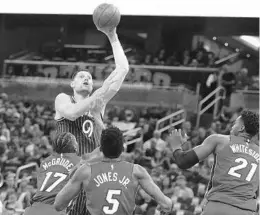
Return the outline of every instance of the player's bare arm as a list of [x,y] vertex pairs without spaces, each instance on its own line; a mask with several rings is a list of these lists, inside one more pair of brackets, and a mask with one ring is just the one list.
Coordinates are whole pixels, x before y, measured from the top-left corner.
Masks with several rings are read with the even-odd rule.
[[116,28],[115,28],[111,30],[109,29],[98,29],[101,31],[105,34],[106,34],[111,44],[115,61],[116,68],[115,69],[108,77],[104,82],[101,88],[94,92],[94,95],[99,95],[101,94],[104,99],[104,103],[106,104],[109,100],[113,98],[114,96],[119,90],[129,70],[129,64],[122,47],[117,35],[116,30]]
[[62,93],[58,95],[55,100],[55,108],[56,110],[60,116],[60,117],[64,117],[72,121],[76,120],[76,119],[90,110],[98,104],[100,103],[101,104],[103,103],[103,99],[101,97],[95,96],[91,96],[84,99],[76,103],[72,103],[71,100],[70,96],[64,93]]
[[221,140],[226,137],[223,135],[215,134],[211,135],[204,140],[202,144],[192,149],[187,151],[183,151],[181,147],[181,146],[185,140],[185,139],[182,135],[181,130],[177,131],[176,129],[172,134],[169,139],[173,150],[173,156],[179,168],[183,169],[187,169],[193,166],[197,163],[203,160],[209,156],[210,154],[214,153],[217,147],[222,141]]
[[172,203],[171,199],[164,195],[157,185],[154,182],[151,177],[145,169],[139,165],[135,164],[133,174],[134,176],[137,180],[143,190],[149,195],[153,198],[154,198],[156,202],[160,205],[163,211],[168,212],[172,211],[173,205],[173,201]]
[[70,201],[76,197],[82,188],[83,184],[84,181],[88,181],[91,175],[91,169],[89,165],[87,164],[83,164],[85,165],[81,165],[80,168],[77,169],[75,173],[69,181],[65,186],[58,194],[55,199],[54,206],[57,211],[61,211],[65,209],[68,205]]

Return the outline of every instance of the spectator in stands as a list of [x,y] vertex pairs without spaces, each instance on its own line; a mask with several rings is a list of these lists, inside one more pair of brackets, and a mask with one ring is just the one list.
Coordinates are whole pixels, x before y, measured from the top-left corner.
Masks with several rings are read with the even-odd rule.
[[138,164],[145,167],[151,168],[151,163],[150,159],[147,159],[144,155],[143,151],[140,149],[135,149],[134,154],[134,163],[137,164]]
[[182,128],[183,132],[185,132],[189,137],[191,135],[192,127],[191,122],[190,121],[186,121],[182,124]]
[[196,55],[196,58],[195,58],[198,64],[197,67],[205,67],[206,66],[206,62],[204,52],[201,50],[199,50]]
[[144,149],[151,148],[151,142],[153,141],[155,145],[156,150],[161,152],[165,150],[167,146],[167,143],[163,140],[161,138],[161,134],[160,132],[156,130],[155,132],[154,130],[153,137],[153,138],[149,140],[144,143]]
[[192,67],[198,67],[198,65],[199,65],[197,60],[196,59],[192,59],[192,60],[189,66]]
[[168,57],[165,64],[169,66],[179,66],[180,64],[177,58],[177,53],[175,52],[173,52],[171,56]]
[[249,85],[250,85],[250,81],[248,75],[248,70],[245,68],[243,68],[237,72],[236,75],[236,89],[243,90],[247,90]]
[[9,191],[12,191],[15,187],[15,174],[11,172],[7,172],[5,178],[3,186],[2,185],[0,192],[1,190],[0,195],[0,199],[2,202],[3,203],[6,199]]
[[161,63],[158,58],[159,57],[154,56],[156,57],[153,57],[152,64],[153,65],[160,65]]
[[18,197],[17,201],[19,209],[24,209],[29,206],[30,206],[30,201],[31,197],[30,193],[28,189],[28,182],[30,182],[26,179],[22,179],[22,180],[19,184],[17,191],[17,197]]
[[183,53],[181,61],[181,65],[185,66],[189,66],[189,65],[191,62],[190,51],[189,50],[185,50]]
[[151,54],[147,54],[145,57],[144,62],[145,65],[151,65],[152,63],[152,55]]
[[234,74],[234,73],[229,71],[227,65],[224,65],[221,70],[220,75],[221,85],[225,88],[226,92],[226,97],[224,105],[229,106],[230,98],[231,95],[234,89],[235,84],[236,82],[236,78]]
[[173,183],[171,183],[171,180],[169,176],[168,176],[164,177],[164,178],[162,182],[162,190],[165,195],[169,197],[171,197],[173,195],[174,191]]
[[158,54],[158,60],[161,65],[164,65],[165,63],[166,58],[166,54],[165,49],[161,49]]
[[191,199],[194,197],[194,194],[191,188],[187,187],[187,183],[186,178],[184,175],[179,175],[177,178],[176,182],[176,186],[174,188],[174,195],[184,200]]
[[208,58],[207,63],[207,67],[215,67],[215,54],[213,52],[209,52],[207,56]]
[[145,142],[147,143],[143,145],[143,149],[145,150],[145,155],[148,157],[154,157],[157,151],[156,146],[156,141],[153,139],[152,138],[149,142]]

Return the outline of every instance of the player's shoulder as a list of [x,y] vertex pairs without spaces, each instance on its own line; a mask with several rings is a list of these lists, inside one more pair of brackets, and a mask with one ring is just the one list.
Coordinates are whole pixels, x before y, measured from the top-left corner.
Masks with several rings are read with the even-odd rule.
[[86,162],[82,162],[77,169],[73,177],[77,180],[83,181],[84,180],[88,179],[91,175],[91,168],[90,164]]
[[133,173],[134,177],[138,179],[141,178],[142,178],[148,174],[147,170],[145,168],[138,164],[133,164]]
[[230,135],[217,134],[213,134],[208,137],[209,139],[210,137],[210,141],[214,142],[216,145],[216,151],[214,152],[218,153],[220,152],[228,146],[230,142]]
[[59,102],[57,103],[67,101],[71,101],[70,95],[69,95],[65,93],[60,93],[56,96],[55,101],[55,102]]
[[230,140],[230,135],[217,134],[213,134],[209,136],[208,135],[207,139],[215,142],[218,143],[222,144],[223,143],[228,143]]
[[66,158],[72,163],[75,165],[78,165],[76,164],[80,163],[81,159],[76,153],[69,153],[71,154],[66,154],[65,157]]

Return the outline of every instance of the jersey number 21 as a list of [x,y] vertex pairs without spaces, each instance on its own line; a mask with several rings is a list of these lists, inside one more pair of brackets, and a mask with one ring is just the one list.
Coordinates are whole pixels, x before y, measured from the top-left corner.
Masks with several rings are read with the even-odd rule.
[[[247,167],[248,165],[248,163],[246,159],[242,158],[238,158],[234,161],[237,163],[239,163],[239,165],[235,166],[230,168],[228,174],[238,178],[241,178],[241,174],[235,171],[241,170]],[[257,169],[257,164],[253,163],[251,163],[251,168],[245,180],[249,182],[250,182],[254,175]]]

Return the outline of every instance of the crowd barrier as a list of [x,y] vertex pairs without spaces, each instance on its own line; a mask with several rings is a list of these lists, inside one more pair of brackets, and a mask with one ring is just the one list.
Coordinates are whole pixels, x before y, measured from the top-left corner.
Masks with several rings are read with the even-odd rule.
[[[189,86],[195,89],[198,82],[205,83],[209,74],[218,71],[217,69],[213,68],[206,68],[184,67],[162,66],[154,65],[150,66],[146,65],[130,65],[130,70],[127,79],[131,79],[133,76],[136,81],[144,80],[149,82],[149,81],[157,85],[169,86],[173,83],[180,83],[186,86]],[[97,79],[102,80],[104,77],[104,73],[108,73],[116,66],[107,64],[76,62],[50,61],[16,60],[4,60],[4,74],[7,74],[11,72],[19,76],[19,75],[30,72],[34,73],[40,71],[47,76],[54,78],[58,76],[66,75],[70,77],[73,72],[79,67],[88,69]]]
[[[123,84],[120,90],[115,97],[111,100],[110,104],[115,105],[147,107],[152,107],[160,105],[167,107],[173,107],[178,104],[183,106],[186,110],[192,112],[196,111],[199,97],[195,94],[183,88],[160,89],[156,88],[149,84]],[[0,91],[6,93],[13,99],[30,99],[36,101],[53,102],[55,98],[58,94],[62,92],[72,94],[72,90],[70,86],[70,79],[57,79],[41,78],[19,77],[13,77],[11,78],[4,78],[0,79]],[[102,84],[102,82],[96,81],[93,88],[99,88]]]

